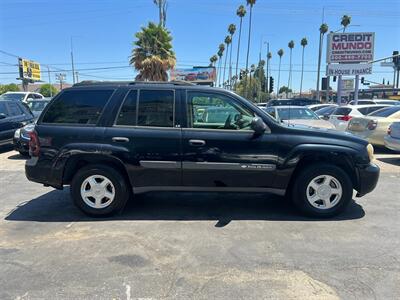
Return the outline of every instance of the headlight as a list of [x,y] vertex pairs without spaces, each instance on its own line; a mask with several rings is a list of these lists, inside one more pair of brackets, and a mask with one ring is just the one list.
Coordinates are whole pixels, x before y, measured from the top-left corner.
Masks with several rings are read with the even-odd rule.
[[367,150],[370,161],[373,161],[374,159],[374,149],[372,145],[370,144],[368,144],[366,148],[367,148]]
[[17,129],[14,134],[14,138],[17,138],[15,139],[20,138],[20,131],[22,130],[18,129]]

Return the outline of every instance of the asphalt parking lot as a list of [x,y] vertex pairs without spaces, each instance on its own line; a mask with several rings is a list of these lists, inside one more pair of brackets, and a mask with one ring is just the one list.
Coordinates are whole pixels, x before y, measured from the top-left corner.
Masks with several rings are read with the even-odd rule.
[[2,148],[0,159],[0,299],[55,299],[59,298],[144,299],[258,299],[262,298],[299,299],[398,299],[400,295],[400,155],[385,151],[377,155],[377,162],[382,168],[380,180],[375,192],[353,202],[344,214],[332,220],[312,220],[301,217],[281,198],[264,195],[228,194],[152,193],[138,197],[135,202],[129,203],[124,213],[112,219],[89,219],[71,204],[68,189],[59,191],[30,182],[24,176],[24,159],[15,152]]

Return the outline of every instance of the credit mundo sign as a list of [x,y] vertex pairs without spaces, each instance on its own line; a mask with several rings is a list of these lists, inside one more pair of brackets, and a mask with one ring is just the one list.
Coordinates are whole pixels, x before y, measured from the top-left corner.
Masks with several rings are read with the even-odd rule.
[[327,63],[358,63],[363,62],[372,61],[374,56],[374,47],[375,33],[371,32],[363,32],[359,33],[332,33],[328,34],[327,61]]

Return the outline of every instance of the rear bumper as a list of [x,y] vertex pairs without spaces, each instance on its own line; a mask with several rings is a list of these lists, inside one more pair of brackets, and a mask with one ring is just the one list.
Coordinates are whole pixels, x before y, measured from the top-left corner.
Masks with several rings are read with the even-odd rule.
[[389,149],[400,152],[400,139],[397,139],[392,137],[388,135],[384,137],[385,146]]
[[60,176],[56,176],[53,171],[51,164],[47,163],[40,162],[38,157],[32,157],[26,161],[25,166],[25,173],[28,180],[46,185],[47,186],[51,186],[58,189],[63,189],[62,179]]
[[380,168],[376,165],[372,163],[368,165],[358,167],[359,181],[359,186],[357,190],[358,192],[357,197],[361,197],[369,193],[374,190],[378,182],[380,172]]

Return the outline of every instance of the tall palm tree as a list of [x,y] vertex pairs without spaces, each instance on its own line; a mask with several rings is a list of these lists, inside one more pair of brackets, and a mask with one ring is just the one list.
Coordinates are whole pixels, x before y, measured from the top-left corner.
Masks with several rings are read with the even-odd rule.
[[227,51],[227,53],[225,57],[224,67],[223,74],[223,85],[225,88],[225,74],[228,55],[229,51],[229,47],[231,43],[231,41],[232,41],[230,36],[228,36],[230,35],[226,36],[224,41],[226,45]]
[[[247,1],[247,5],[250,5],[250,13],[249,24],[248,43],[247,47],[246,66],[246,71],[248,71],[249,56],[250,50],[251,36],[252,22],[252,18],[253,6],[255,5],[256,1],[257,0],[245,0]],[[246,90],[246,86],[247,78],[246,76],[244,83],[244,90]]]
[[143,81],[168,81],[168,75],[167,71],[173,68],[176,63],[176,59],[174,51],[172,49],[172,38],[169,31],[168,31],[163,27],[150,22],[147,27],[142,27],[140,31],[135,34],[136,40],[134,43],[135,48],[132,49],[132,54],[129,63],[134,66],[139,73],[136,77],[136,80]]
[[279,61],[278,76],[277,92],[277,96],[279,94],[280,82],[280,77],[281,65],[281,61],[282,57],[284,54],[284,50],[282,49],[280,49],[277,53],[279,57]]
[[235,75],[237,79],[238,77],[238,68],[240,52],[240,47],[242,30],[242,26],[243,18],[246,14],[246,10],[244,6],[242,5],[240,5],[236,13],[237,15],[240,19],[239,31],[238,44],[237,51],[236,66],[236,70]]
[[292,39],[288,44],[288,46],[290,50],[290,60],[289,71],[288,86],[289,90],[291,88],[292,76],[292,51],[295,45],[294,41]]
[[225,44],[221,43],[219,46],[219,50],[217,54],[219,57],[219,68],[217,76],[218,78],[218,86],[221,86],[221,76],[222,78],[221,74],[222,62],[222,57],[225,50]]
[[341,24],[343,27],[343,32],[345,32],[346,28],[350,25],[351,21],[351,16],[347,15],[344,15],[341,19]]
[[316,96],[317,100],[319,100],[320,92],[319,88],[320,78],[320,72],[322,53],[323,43],[324,35],[328,30],[329,28],[327,24],[326,23],[322,23],[319,29],[320,34],[319,43],[318,65],[317,73],[317,77]]
[[266,76],[266,92],[269,92],[269,88],[268,84],[270,79],[269,76],[269,69],[270,61],[272,57],[272,53],[270,52],[268,52],[267,55],[266,72],[267,73]]
[[212,55],[214,56],[211,56],[209,60],[210,60],[210,66],[213,67],[214,67],[216,62],[218,61],[218,56],[216,55]]
[[[230,50],[229,67],[229,71],[228,82],[230,85],[231,88],[232,86],[232,53],[233,45],[231,45]],[[231,44],[233,41],[233,36],[236,30],[236,25],[234,24],[230,24],[228,28],[228,31],[230,35],[231,39]]]
[[301,74],[300,91],[300,97],[302,94],[303,77],[304,69],[304,57],[305,47],[307,46],[308,42],[307,38],[305,36],[303,39],[302,37],[301,43],[300,43],[302,47],[302,63]]

